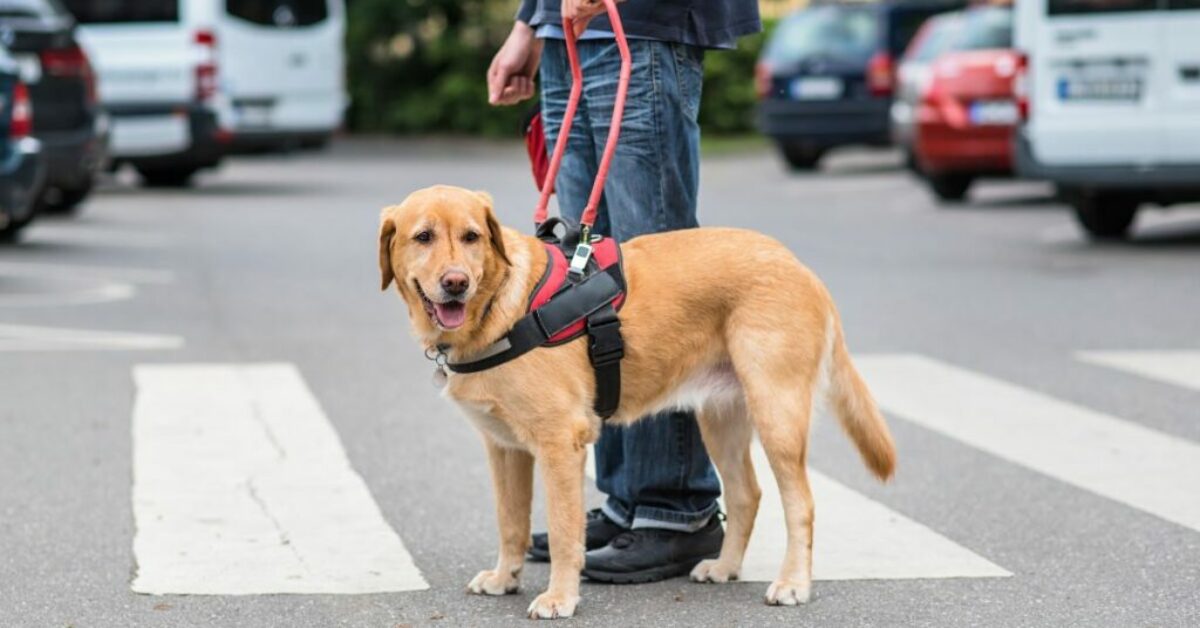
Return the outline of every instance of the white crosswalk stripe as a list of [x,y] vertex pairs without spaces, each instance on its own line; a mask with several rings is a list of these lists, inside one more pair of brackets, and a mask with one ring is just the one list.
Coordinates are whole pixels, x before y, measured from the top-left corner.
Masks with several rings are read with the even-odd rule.
[[1200,351],[1181,351],[1120,351],[1082,352],[1076,355],[1083,361],[1123,371],[1139,376],[1190,389],[1200,391]]
[[184,347],[184,339],[177,336],[148,334],[21,325],[0,324],[0,352],[21,351],[98,351],[161,350],[178,349]]
[[[814,529],[813,569],[816,580],[892,579],[979,577],[1005,577],[1011,573],[932,530],[851,489],[820,473],[809,469],[809,476],[819,520]],[[777,577],[787,539],[782,505],[776,483],[761,446],[756,443],[752,448],[753,461],[762,493],[759,511],[740,577],[741,581],[770,582]],[[588,475],[594,478],[594,467],[589,460]]]
[[1200,532],[1200,501],[1196,488],[1200,485],[1200,445],[996,379],[918,355],[887,355],[856,357],[857,364],[880,404],[889,412],[991,454],[1059,480]]
[[418,590],[428,587],[398,536],[386,522],[361,477],[351,467],[335,431],[300,375],[291,364],[140,365],[133,371],[137,390],[133,416],[134,464],[133,508],[136,526],[134,545],[137,573],[131,587],[137,592],[159,594],[363,593]]

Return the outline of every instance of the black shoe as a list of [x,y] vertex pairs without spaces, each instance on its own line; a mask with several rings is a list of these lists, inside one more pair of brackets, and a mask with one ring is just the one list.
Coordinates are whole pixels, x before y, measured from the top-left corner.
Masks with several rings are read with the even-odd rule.
[[[612,521],[598,508],[587,512],[585,544],[587,550],[603,547],[609,543],[612,539],[625,530]],[[531,545],[527,553],[528,560],[538,562],[550,562],[550,557],[548,533],[534,533],[531,538]]]
[[714,515],[704,527],[692,533],[670,530],[646,528],[623,531],[606,546],[587,552],[583,575],[600,582],[623,584],[652,582],[687,574],[701,560],[718,556],[723,541],[724,533],[718,516]]

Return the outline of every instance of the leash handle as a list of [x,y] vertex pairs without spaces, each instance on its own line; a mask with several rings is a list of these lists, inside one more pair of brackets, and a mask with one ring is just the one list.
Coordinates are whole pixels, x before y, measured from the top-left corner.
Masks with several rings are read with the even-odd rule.
[[[581,217],[580,224],[589,230],[593,226],[612,158],[618,142],[631,72],[631,56],[615,0],[601,0],[604,2],[621,58],[619,81],[605,149],[596,176],[592,191]],[[535,212],[535,224],[541,224],[547,219],[549,198],[554,191],[554,184],[569,138],[571,128],[582,92],[582,71],[578,54],[573,22],[564,17],[563,22],[564,37],[573,80],[568,103]]]

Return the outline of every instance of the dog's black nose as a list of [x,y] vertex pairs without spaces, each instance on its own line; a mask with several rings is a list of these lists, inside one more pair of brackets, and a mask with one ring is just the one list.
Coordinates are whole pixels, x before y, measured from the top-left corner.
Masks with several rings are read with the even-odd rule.
[[469,279],[464,273],[458,272],[449,272],[441,277],[441,288],[448,294],[454,296],[460,296],[466,292],[469,287]]

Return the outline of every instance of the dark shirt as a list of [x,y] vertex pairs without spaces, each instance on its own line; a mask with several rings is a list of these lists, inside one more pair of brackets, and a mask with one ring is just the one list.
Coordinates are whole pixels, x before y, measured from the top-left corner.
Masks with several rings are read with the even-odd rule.
[[[731,48],[738,37],[760,31],[762,27],[757,0],[629,0],[619,4],[621,19],[627,36],[681,43],[710,48]],[[561,25],[561,0],[523,0],[516,18],[536,28],[545,24]],[[601,15],[588,22],[588,30],[612,31],[607,15]]]

